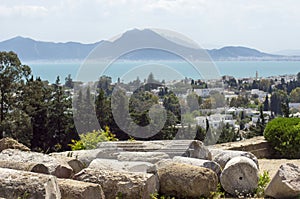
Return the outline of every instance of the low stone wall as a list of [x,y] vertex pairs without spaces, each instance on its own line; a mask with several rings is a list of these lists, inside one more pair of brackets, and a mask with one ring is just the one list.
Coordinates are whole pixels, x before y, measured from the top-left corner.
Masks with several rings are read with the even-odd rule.
[[208,147],[210,148],[217,149],[228,150],[245,151],[250,152],[260,159],[263,158],[273,158],[278,156],[272,146],[267,142],[263,136],[259,136],[257,137],[256,137],[237,142],[233,142],[218,144],[210,146]]

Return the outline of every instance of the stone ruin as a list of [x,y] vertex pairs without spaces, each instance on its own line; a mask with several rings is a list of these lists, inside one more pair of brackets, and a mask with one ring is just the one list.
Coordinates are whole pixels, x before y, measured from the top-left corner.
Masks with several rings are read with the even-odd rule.
[[[98,143],[97,149],[56,153],[48,155],[29,151],[22,147],[9,147],[3,148],[0,154],[0,198],[12,199],[16,198],[79,199],[114,199],[118,198],[139,199],[146,199],[157,193],[174,196],[178,198],[189,198],[210,197],[212,192],[216,192],[219,182],[224,190],[233,197],[242,195],[249,196],[258,186],[259,174],[259,166],[256,156],[249,152],[241,151],[224,150],[219,148],[207,148],[202,142],[193,140],[168,140],[166,141],[127,141]],[[282,166],[265,191],[266,195],[276,198],[295,196],[300,196],[300,169],[294,165],[288,164]]]

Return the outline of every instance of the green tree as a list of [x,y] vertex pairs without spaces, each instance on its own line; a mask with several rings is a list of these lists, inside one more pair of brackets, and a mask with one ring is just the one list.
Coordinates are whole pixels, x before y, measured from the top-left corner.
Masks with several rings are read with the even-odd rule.
[[113,122],[112,119],[112,114],[110,106],[110,100],[105,96],[105,92],[103,89],[99,89],[95,102],[96,110],[96,115],[99,123],[102,128],[106,126],[110,126],[111,129],[112,127]]
[[274,91],[271,96],[270,110],[276,115],[282,115],[283,113],[282,108],[282,104],[284,104],[285,103],[287,98],[287,94],[283,91],[279,90],[275,91]]
[[21,102],[16,101],[19,95],[22,88],[20,86],[20,82],[26,81],[29,76],[31,72],[30,68],[26,65],[22,65],[17,55],[13,52],[0,52],[0,138],[2,138],[7,126],[5,128],[4,124],[7,123],[7,118],[9,114],[15,111],[19,107],[15,107]]
[[216,108],[220,107],[224,107],[225,105],[225,96],[219,92],[217,91],[211,91],[210,93],[210,97],[212,100],[212,106]]
[[62,86],[61,86],[59,77],[57,77],[56,83],[52,85],[52,89],[51,93],[50,100],[48,107],[47,130],[47,139],[48,145],[47,143],[48,148],[45,152],[66,150],[69,149],[69,145],[74,137],[76,137],[76,132],[75,127],[73,122],[72,107],[72,103],[70,95],[71,94],[64,91]]
[[236,141],[236,134],[234,130],[233,126],[232,126],[227,123],[224,125],[225,124],[221,124],[221,128],[220,128],[221,130],[219,138],[217,142],[218,143],[223,143]]
[[200,126],[198,125],[196,125],[196,135],[195,140],[205,141],[204,140],[206,136],[206,130]]
[[240,95],[236,98],[232,98],[230,102],[230,107],[247,107],[249,103],[249,100],[247,96],[244,96]]
[[194,110],[199,110],[199,105],[200,107],[199,101],[201,102],[202,101],[198,99],[201,99],[201,97],[199,97],[196,93],[192,92],[194,93],[190,93],[187,97],[186,99],[187,103],[188,108],[189,106],[190,112],[196,111]]
[[32,130],[31,149],[37,151],[43,151],[47,150],[47,139],[48,129],[47,125],[48,115],[48,109],[51,93],[51,87],[47,83],[42,81],[38,77],[35,81],[33,77],[26,82],[27,83],[23,86],[23,90],[20,99],[18,100],[23,102],[21,109],[31,118]]
[[270,108],[268,93],[265,98],[265,100],[263,104],[265,105],[263,107],[264,111],[269,111],[269,106]]
[[111,77],[105,76],[106,75],[102,76],[99,79],[99,80],[97,84],[97,88],[100,89],[104,90],[107,95],[110,95],[113,89],[112,84],[111,86],[112,81]]
[[[79,91],[77,99],[75,101],[76,103],[74,108],[76,109],[74,116],[74,119],[76,122],[77,131],[80,133],[84,133],[91,132],[91,131],[99,129],[98,122],[98,121],[95,115],[95,109],[93,101],[93,96],[91,93],[89,85],[87,88],[81,88]],[[85,94],[83,94],[81,89],[83,89]]]
[[296,87],[298,88],[293,89],[290,94],[290,98],[291,102],[296,103],[300,103],[300,87]]
[[74,88],[74,83],[72,77],[71,79],[71,74],[69,74],[65,79],[65,86],[68,88],[72,88],[70,89]]

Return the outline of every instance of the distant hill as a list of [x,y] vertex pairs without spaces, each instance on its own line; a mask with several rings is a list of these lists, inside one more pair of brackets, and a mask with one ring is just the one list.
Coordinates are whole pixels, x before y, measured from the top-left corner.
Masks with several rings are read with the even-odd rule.
[[215,59],[224,59],[243,58],[277,58],[282,57],[279,55],[274,55],[266,53],[261,52],[255,49],[247,48],[248,47],[232,46],[228,46],[220,49],[217,49],[209,50],[209,54]]
[[92,44],[83,44],[74,42],[60,43],[48,42],[36,41],[32,39],[28,38],[20,37],[17,37],[1,42],[0,43],[0,51],[13,51],[17,53],[21,60],[29,61],[44,60],[63,60],[80,59],[84,59],[93,48],[97,46],[100,42]]
[[[0,43],[0,51],[13,51],[17,53],[22,61],[34,61],[45,60],[49,61],[58,60],[83,60],[95,47],[99,57],[97,58],[114,58],[122,52],[127,52],[131,49],[135,49],[144,46],[147,48],[129,53],[122,56],[123,59],[137,60],[148,59],[157,59],[170,60],[179,59],[179,57],[169,52],[175,49],[182,55],[193,59],[200,59],[203,54],[203,50],[188,46],[178,39],[171,39],[159,34],[153,30],[147,29],[142,30],[134,29],[124,33],[118,38],[113,41],[107,41],[103,40],[99,42],[91,44],[83,44],[74,42],[60,43],[37,41],[29,38],[17,37],[1,42]],[[206,50],[213,60],[238,60],[273,59],[287,59],[287,57],[278,55],[274,55],[262,52],[251,48],[228,46],[220,49]],[[150,48],[154,46],[162,48],[168,50],[167,51]]]

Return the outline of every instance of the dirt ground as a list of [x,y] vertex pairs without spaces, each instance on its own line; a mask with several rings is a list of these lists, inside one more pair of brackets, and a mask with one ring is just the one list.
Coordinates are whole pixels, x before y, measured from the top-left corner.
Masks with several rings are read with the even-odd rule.
[[292,163],[300,167],[300,159],[293,160],[283,159],[260,159],[258,160],[260,169],[260,173],[263,173],[264,170],[269,171],[269,172],[271,179],[272,179],[278,170],[281,165],[287,163]]

